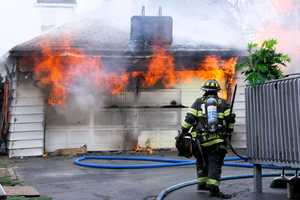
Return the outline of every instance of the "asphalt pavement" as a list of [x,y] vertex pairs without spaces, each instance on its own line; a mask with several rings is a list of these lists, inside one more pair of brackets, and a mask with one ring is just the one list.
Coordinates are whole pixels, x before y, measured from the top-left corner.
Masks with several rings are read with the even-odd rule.
[[[168,187],[181,182],[191,180],[195,178],[195,167],[191,166],[149,169],[127,170],[114,170],[85,168],[74,165],[73,162],[74,158],[66,157],[51,157],[46,160],[42,158],[32,158],[16,159],[11,161],[17,166],[17,173],[23,180],[26,185],[31,185],[37,188],[42,195],[53,197],[54,200],[154,200],[157,194],[162,190]],[[236,195],[232,200],[280,200],[287,199],[286,189],[275,190],[268,188],[272,178],[267,178],[263,180],[264,186],[264,193],[260,195],[253,192],[253,179],[247,179],[222,182],[221,189],[225,192]],[[170,194],[164,199],[169,200],[199,200],[214,199],[209,197],[207,192],[198,192],[195,186],[190,186]],[[233,168],[223,167],[223,175],[237,175],[253,173],[252,169]],[[100,161],[102,162],[119,163],[121,161]]]

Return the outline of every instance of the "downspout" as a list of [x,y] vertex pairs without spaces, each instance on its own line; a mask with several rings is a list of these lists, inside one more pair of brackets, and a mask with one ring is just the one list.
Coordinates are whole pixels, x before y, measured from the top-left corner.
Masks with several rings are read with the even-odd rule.
[[12,82],[17,80],[13,77],[16,76],[16,64],[7,59],[7,61],[5,65],[6,75],[5,80],[3,84],[3,99],[1,111],[2,111],[2,120],[0,130],[1,137],[4,141],[5,147],[5,153],[8,153],[8,140],[7,142],[9,131],[8,133],[9,128],[10,112],[10,106],[13,96],[12,98],[13,90],[13,86],[14,82]]
[[44,100],[44,110],[43,108],[44,112],[43,125],[44,130],[43,131],[43,156],[47,156],[48,152],[46,150],[46,120],[47,122],[46,118],[47,120],[46,112],[48,107],[46,103],[45,102]]

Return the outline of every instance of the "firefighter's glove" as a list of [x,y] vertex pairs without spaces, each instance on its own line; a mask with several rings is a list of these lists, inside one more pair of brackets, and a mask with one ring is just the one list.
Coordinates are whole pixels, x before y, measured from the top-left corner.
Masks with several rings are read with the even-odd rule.
[[234,129],[234,126],[236,115],[233,113],[229,115],[226,120],[227,125],[226,128],[226,134],[228,134],[230,136]]
[[192,140],[191,136],[180,133],[175,139],[176,139],[176,147],[178,151],[178,156],[182,156],[188,158],[192,157]]
[[181,135],[184,136],[189,135],[189,129],[183,128],[181,130]]
[[235,117],[236,119],[236,115],[233,113],[231,113],[228,117],[227,122],[230,124],[234,124],[236,122]]

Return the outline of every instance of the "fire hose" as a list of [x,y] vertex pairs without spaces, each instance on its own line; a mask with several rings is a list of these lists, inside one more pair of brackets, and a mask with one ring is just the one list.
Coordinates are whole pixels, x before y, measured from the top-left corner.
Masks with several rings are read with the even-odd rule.
[[[162,200],[170,193],[188,186],[195,185],[198,183],[197,179],[189,181],[188,181],[177,184],[170,187],[161,191],[158,195],[156,199],[157,200]],[[245,175],[230,176],[222,177],[221,180],[224,181],[230,180],[243,179],[252,178],[255,176],[251,174],[247,174]],[[262,177],[274,177],[282,175],[279,173],[265,173],[267,174],[262,174]],[[295,174],[289,173],[285,175],[292,176]]]
[[[154,157],[131,156],[83,156],[74,160],[74,164],[84,167],[96,168],[109,169],[140,169],[153,168],[170,167],[192,165],[196,162],[192,160],[185,160],[173,159]],[[155,162],[161,162],[158,164],[140,164],[128,165],[106,164],[102,164],[91,162],[84,162],[88,160],[103,160],[134,161]]]
[[[106,169],[143,169],[152,168],[173,167],[195,165],[196,161],[195,160],[179,159],[173,159],[161,157],[155,157],[135,156],[83,156],[74,160],[74,164],[83,167],[95,168]],[[225,157],[224,161],[224,166],[232,167],[253,168],[255,165],[248,163],[237,163],[232,161],[238,161],[242,160],[238,157],[234,156],[232,157]],[[90,160],[103,160],[124,161],[128,161],[160,162],[156,164],[126,164],[126,165],[100,163],[92,162],[88,161]],[[268,169],[281,169],[283,168],[275,165],[265,164],[267,165],[262,165],[263,168]],[[286,169],[294,169],[292,168],[285,168]]]
[[[103,169],[141,169],[152,168],[173,167],[180,166],[195,165],[196,161],[194,160],[182,160],[159,157],[132,156],[83,156],[74,160],[74,163],[82,167],[98,168]],[[180,189],[186,187],[197,184],[197,180],[188,181],[174,185],[168,188],[161,191],[157,196],[156,200],[162,200],[170,193]],[[127,164],[126,165],[110,164],[103,164],[91,162],[85,162],[89,160],[96,160],[133,161],[159,162],[161,164],[135,164],[131,165]],[[224,161],[224,166],[230,167],[253,168],[255,165],[248,163],[237,163],[232,161],[242,161],[239,157],[234,156],[232,157],[225,157]],[[223,181],[241,179],[252,178],[255,176],[252,174],[245,174],[247,175],[228,176],[220,178]],[[269,169],[282,169],[285,167],[267,164],[262,166],[262,168]],[[282,173],[269,173],[265,174],[262,174],[262,177],[273,177],[280,176]],[[285,175],[291,176],[295,174],[293,174],[289,173]],[[287,169],[296,170],[293,168],[284,168]]]
[[249,159],[249,158],[238,153],[231,144],[228,144],[229,147],[233,154],[234,154],[239,158],[242,160],[246,161],[246,163]]
[[[182,166],[193,165],[197,162],[194,160],[183,160],[173,159],[161,157],[155,157],[133,156],[83,156],[74,160],[74,164],[84,167],[96,168],[107,169],[139,169],[154,168],[171,167]],[[180,183],[163,190],[157,196],[156,200],[162,200],[170,193],[180,189],[186,187],[197,184],[199,182],[196,180],[193,180],[181,183]],[[161,164],[136,164],[130,165],[104,164],[89,162],[85,162],[88,160],[109,160],[134,161],[159,162]],[[255,165],[248,163],[237,163],[231,161],[238,161],[242,160],[241,158],[233,156],[235,157],[225,157],[224,161],[224,166],[230,167],[253,168]],[[252,178],[255,176],[252,174],[245,174],[247,175],[227,176],[221,178],[222,181],[240,179]],[[282,169],[285,167],[267,164],[262,166],[262,168],[269,169]],[[282,173],[268,173],[266,174],[262,174],[262,177],[273,177],[280,176]],[[291,176],[295,174],[293,174],[289,173],[285,175]],[[287,169],[296,170],[293,168],[284,168]]]

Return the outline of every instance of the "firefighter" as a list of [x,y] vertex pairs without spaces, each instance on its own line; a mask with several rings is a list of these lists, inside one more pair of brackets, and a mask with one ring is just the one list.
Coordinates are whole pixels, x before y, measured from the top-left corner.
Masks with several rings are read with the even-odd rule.
[[208,80],[203,86],[204,95],[193,103],[185,118],[180,135],[177,139],[176,144],[180,154],[186,157],[190,157],[194,155],[197,161],[196,163],[198,182],[198,190],[207,190],[210,192],[210,196],[226,199],[231,198],[231,195],[222,193],[219,188],[221,175],[221,170],[225,156],[227,152],[227,148],[230,139],[230,135],[233,131],[233,126],[235,122],[235,115],[230,112],[230,105],[223,99],[218,97],[218,91],[220,91],[220,86],[216,80]]

